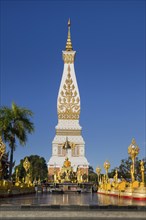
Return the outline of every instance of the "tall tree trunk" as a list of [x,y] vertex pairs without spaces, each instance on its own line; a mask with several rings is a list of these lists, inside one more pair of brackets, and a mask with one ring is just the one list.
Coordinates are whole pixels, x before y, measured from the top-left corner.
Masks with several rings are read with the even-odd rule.
[[9,172],[9,180],[11,180],[12,175],[13,161],[13,157],[14,147],[12,145],[10,155],[10,159]]

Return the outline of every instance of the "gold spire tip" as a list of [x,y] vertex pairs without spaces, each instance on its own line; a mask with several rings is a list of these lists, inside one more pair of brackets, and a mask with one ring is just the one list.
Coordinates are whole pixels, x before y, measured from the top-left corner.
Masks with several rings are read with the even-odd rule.
[[71,39],[70,28],[71,24],[70,19],[69,17],[68,24],[68,35],[66,45],[66,51],[72,51],[73,50],[72,45]]

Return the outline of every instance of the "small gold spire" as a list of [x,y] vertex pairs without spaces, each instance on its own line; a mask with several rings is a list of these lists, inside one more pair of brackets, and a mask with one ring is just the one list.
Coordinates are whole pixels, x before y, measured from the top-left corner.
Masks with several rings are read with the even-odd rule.
[[71,38],[70,29],[71,23],[69,18],[68,23],[68,36],[66,44],[66,51],[72,51],[73,50],[72,45]]

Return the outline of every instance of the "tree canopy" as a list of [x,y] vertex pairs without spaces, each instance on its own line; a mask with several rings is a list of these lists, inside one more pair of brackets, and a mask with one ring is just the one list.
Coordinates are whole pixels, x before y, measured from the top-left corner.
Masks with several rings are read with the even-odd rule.
[[28,134],[33,132],[34,130],[34,125],[31,121],[30,119],[33,115],[32,111],[29,110],[18,106],[14,103],[13,102],[11,108],[4,106],[0,108],[0,134],[3,138],[5,142],[8,142],[10,149],[10,158],[9,173],[9,177],[11,180],[12,171],[13,165],[14,167],[13,158],[13,154],[15,150],[16,146],[16,142],[17,140],[20,144],[21,145],[25,145],[27,141],[27,138]]
[[92,166],[89,166],[88,174],[88,178],[89,182],[92,182],[97,183],[98,178],[96,172],[95,174],[94,170]]
[[[32,178],[32,181],[37,180],[41,179],[40,180],[42,181],[47,180],[48,175],[48,171],[46,162],[44,158],[37,155],[31,155],[26,157],[28,158],[28,159],[30,163],[30,174]],[[26,158],[25,156],[25,158],[21,160],[19,165],[15,167],[15,170],[13,175],[15,178],[16,170],[17,168],[18,170],[18,175],[20,179],[23,179],[24,178],[26,174],[25,170],[23,166],[23,163]]]

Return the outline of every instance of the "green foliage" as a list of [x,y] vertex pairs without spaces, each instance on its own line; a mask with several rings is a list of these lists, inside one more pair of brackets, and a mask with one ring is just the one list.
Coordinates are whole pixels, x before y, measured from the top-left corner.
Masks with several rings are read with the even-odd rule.
[[[42,181],[46,180],[48,176],[48,171],[46,162],[44,158],[37,155],[32,155],[27,157],[30,163],[30,167],[29,171],[32,178],[32,182],[33,180],[37,180],[40,179]],[[15,178],[16,172],[17,167],[18,169],[18,175],[21,180],[26,176],[26,174],[25,170],[23,166],[23,163],[26,157],[22,160],[21,160],[19,165],[15,167],[15,170],[13,175]]]
[[8,143],[11,151],[10,152],[10,157],[9,174],[9,178],[11,179],[13,164],[14,166],[13,159],[13,153],[15,150],[16,146],[16,142],[17,140],[20,144],[21,145],[25,145],[27,140],[27,136],[28,134],[33,132],[34,130],[34,126],[32,122],[30,120],[30,116],[31,118],[33,114],[29,109],[19,107],[14,103],[13,102],[11,108],[6,107],[4,106],[0,108],[0,136],[1,134],[4,140],[4,141]]
[[91,173],[95,172],[94,171],[93,167],[91,166],[89,166],[88,172]]
[[[37,181],[40,178],[41,181],[43,181],[47,179],[48,175],[47,165],[45,160],[44,158],[37,155],[32,155],[27,157],[30,163],[30,172],[32,179],[32,181],[36,179]],[[18,169],[18,176],[19,176],[21,180],[25,177],[26,173],[24,167],[23,168],[23,163],[26,157],[25,158],[21,160],[19,165],[15,167],[15,170],[13,175],[15,178],[16,172],[17,167]]]

